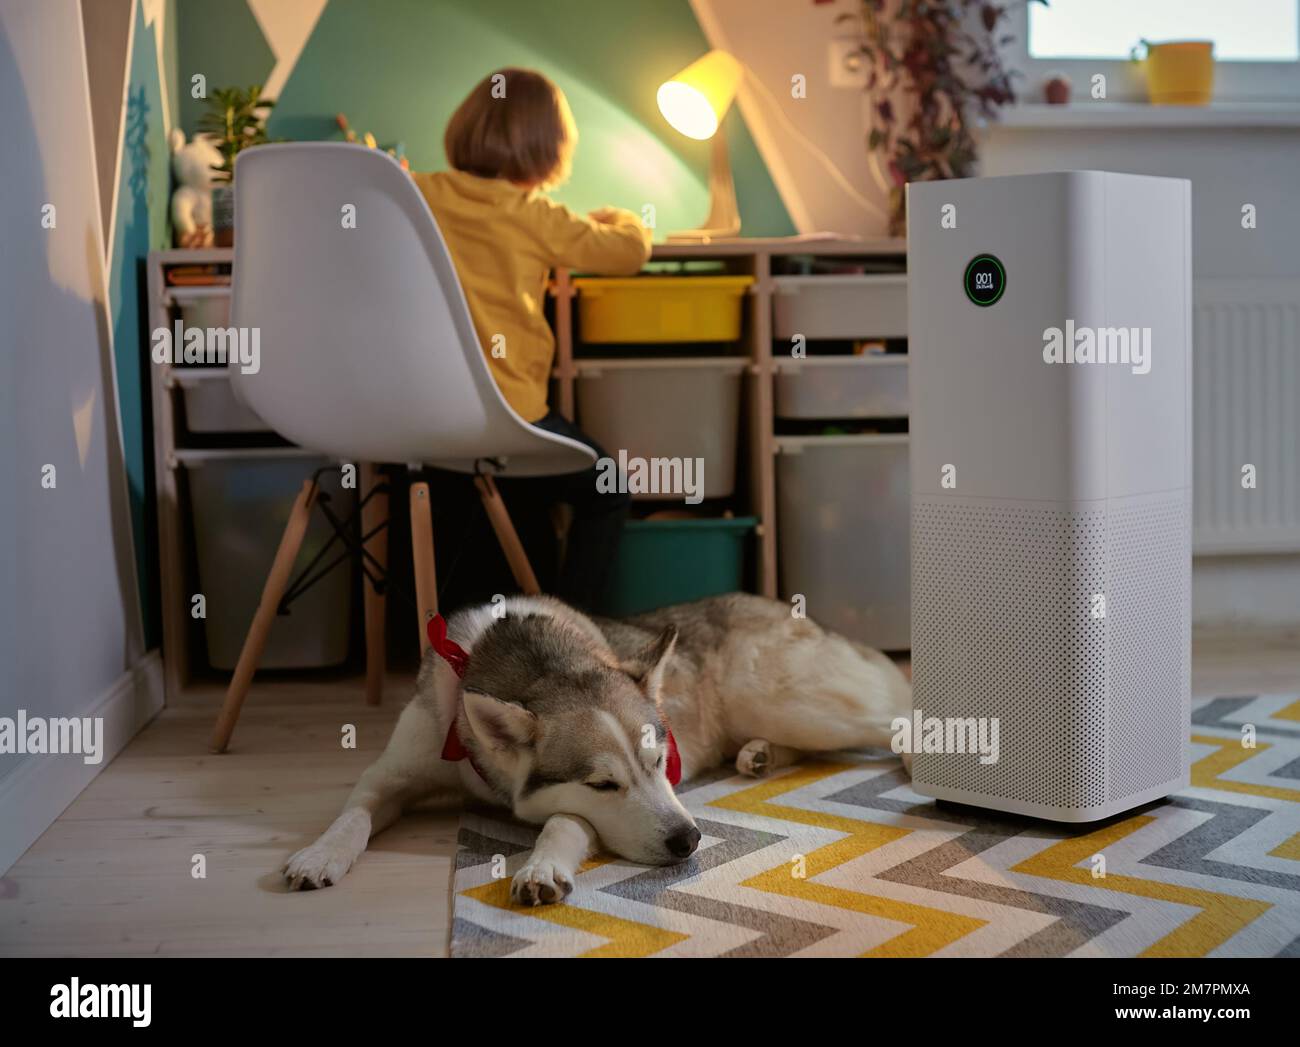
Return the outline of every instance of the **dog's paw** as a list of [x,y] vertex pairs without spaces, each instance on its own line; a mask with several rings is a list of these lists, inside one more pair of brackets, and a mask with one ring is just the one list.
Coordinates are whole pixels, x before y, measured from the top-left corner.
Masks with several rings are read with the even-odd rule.
[[319,840],[291,856],[284,865],[283,872],[291,890],[311,890],[334,885],[345,875],[356,857],[343,848]]
[[512,881],[510,896],[513,903],[525,906],[534,906],[562,901],[573,891],[573,872],[549,860],[530,859],[515,875]]
[[737,771],[741,774],[752,777],[763,777],[771,770],[772,760],[771,745],[767,740],[755,739],[747,743],[739,752],[736,758],[735,764]]

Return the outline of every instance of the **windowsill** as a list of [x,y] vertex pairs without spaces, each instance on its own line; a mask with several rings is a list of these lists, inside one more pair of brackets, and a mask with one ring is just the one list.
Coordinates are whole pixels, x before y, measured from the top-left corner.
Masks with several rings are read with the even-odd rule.
[[989,126],[1014,130],[1098,128],[1111,129],[1184,128],[1300,128],[1300,102],[1215,102],[1208,106],[1158,106],[1147,103],[1110,101],[1085,101],[1061,105],[1038,103],[1022,103],[1002,111],[999,121]]

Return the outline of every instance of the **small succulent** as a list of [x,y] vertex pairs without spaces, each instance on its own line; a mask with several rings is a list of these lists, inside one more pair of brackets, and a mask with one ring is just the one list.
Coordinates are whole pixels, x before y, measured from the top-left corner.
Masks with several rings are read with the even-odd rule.
[[222,155],[222,163],[213,166],[217,181],[227,183],[233,181],[234,165],[238,154],[245,149],[269,141],[265,126],[266,112],[275,104],[273,100],[262,97],[262,85],[254,85],[246,89],[236,87],[213,90],[207,98],[208,108],[199,118],[199,131],[211,136]]

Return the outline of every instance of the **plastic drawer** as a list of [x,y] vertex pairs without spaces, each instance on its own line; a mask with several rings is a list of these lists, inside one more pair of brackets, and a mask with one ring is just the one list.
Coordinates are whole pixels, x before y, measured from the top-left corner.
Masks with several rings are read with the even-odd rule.
[[775,412],[778,417],[793,419],[825,419],[906,417],[908,413],[908,357],[904,354],[808,357],[801,360],[779,360],[776,365],[775,392]]
[[[625,451],[629,458],[703,459],[702,498],[728,497],[734,492],[742,376],[747,360],[734,357],[704,358],[616,360],[577,360],[576,394],[579,424],[612,458]],[[683,501],[680,493],[645,493],[632,495],[638,499]]]
[[262,419],[235,396],[227,374],[217,368],[188,370],[178,369],[172,372],[172,379],[182,392],[186,427],[191,433],[267,432],[271,429]]
[[[329,464],[325,459],[302,455],[190,453],[183,459],[187,474],[193,520],[199,588],[206,601],[205,631],[210,665],[216,669],[234,669],[294,501],[302,485],[316,468]],[[347,659],[350,628],[352,573],[341,563],[292,602],[288,614],[275,617],[259,668],[314,668],[338,665]],[[333,532],[322,514],[314,511],[295,566],[294,578],[331,538]],[[341,488],[338,472],[323,474],[320,488],[331,497],[331,507],[344,518],[351,513],[357,492]]]
[[907,278],[906,274],[872,275],[843,275],[783,276],[774,278],[773,315],[773,337],[784,340],[800,335],[808,339],[900,338],[907,336]]
[[577,278],[573,282],[577,291],[581,340],[590,343],[730,342],[739,339],[742,327],[742,303],[755,278],[748,276],[643,276],[627,278]]
[[806,598],[807,615],[819,624],[852,639],[886,650],[910,648],[910,505],[907,435],[853,435],[843,436],[778,438],[777,473],[778,533],[781,591],[786,600],[800,593]]
[[741,590],[747,541],[757,523],[757,517],[735,518],[669,519],[632,520],[626,523],[603,612],[615,616],[627,616],[673,604]]

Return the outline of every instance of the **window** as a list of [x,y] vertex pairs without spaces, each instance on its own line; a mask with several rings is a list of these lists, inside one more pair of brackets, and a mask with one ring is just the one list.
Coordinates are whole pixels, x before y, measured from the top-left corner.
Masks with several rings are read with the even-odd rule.
[[1249,0],[1248,4],[1211,0],[1089,0],[1052,0],[1050,8],[1033,2],[1029,6],[1028,52],[1031,58],[1097,58],[1126,59],[1139,40],[1214,40],[1217,61],[1297,61],[1300,57],[1299,5],[1293,0]]
[[1213,40],[1216,60],[1214,98],[1215,102],[1300,102],[1300,0],[1050,0],[1049,6],[1033,2],[1009,3],[1006,30],[1013,39],[1003,54],[1009,67],[1020,71],[1025,78],[1018,81],[1018,93],[1024,102],[1042,102],[1042,85],[1051,75],[1064,74],[1075,84],[1075,101],[1089,102],[1089,86],[1099,73],[1106,78],[1106,101],[1147,101],[1142,67],[1128,58],[1140,41]]

